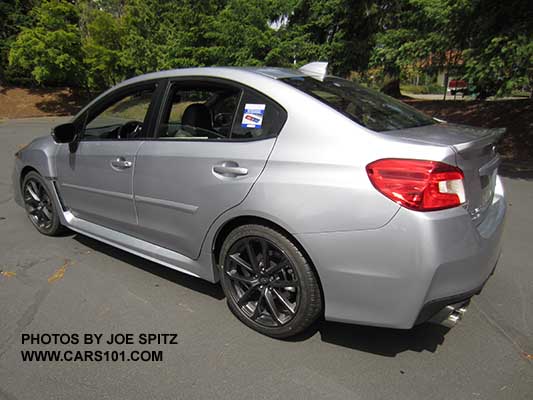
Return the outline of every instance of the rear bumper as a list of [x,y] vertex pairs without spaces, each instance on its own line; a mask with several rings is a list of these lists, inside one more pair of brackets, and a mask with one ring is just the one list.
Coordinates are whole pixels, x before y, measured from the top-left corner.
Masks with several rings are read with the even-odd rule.
[[[455,305],[463,303],[469,303],[470,299],[474,296],[480,294],[484,286],[488,279],[482,284],[482,285],[467,292],[461,293],[446,297],[438,299],[431,300],[424,305],[421,310],[415,322],[415,325],[421,324],[430,320],[441,311],[448,306]],[[492,275],[497,265],[495,265],[491,274]]]
[[384,227],[374,230],[296,235],[310,255],[319,274],[324,294],[326,319],[344,322],[407,329],[439,308],[433,305],[443,306],[469,298],[480,290],[492,272],[500,254],[506,207],[502,184],[499,178],[493,201],[483,221],[477,227],[465,209],[459,207],[454,209],[427,213],[420,213],[403,209]]

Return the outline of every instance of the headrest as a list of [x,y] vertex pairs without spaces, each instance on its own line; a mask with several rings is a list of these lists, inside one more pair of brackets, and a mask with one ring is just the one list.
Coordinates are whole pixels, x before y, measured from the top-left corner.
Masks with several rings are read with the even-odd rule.
[[199,103],[195,103],[188,106],[185,110],[182,116],[182,125],[186,125],[190,126],[204,129],[209,130],[213,130],[212,126],[211,115],[210,111],[206,105]]

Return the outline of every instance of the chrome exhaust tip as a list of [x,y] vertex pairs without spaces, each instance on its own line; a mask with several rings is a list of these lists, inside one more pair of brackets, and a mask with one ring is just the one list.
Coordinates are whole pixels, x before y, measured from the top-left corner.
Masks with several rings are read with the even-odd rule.
[[448,317],[440,322],[441,325],[450,328],[454,327],[462,318],[461,314],[457,312],[452,312]]
[[466,305],[469,303],[467,302],[457,304],[449,305],[445,307],[433,317],[428,322],[438,324],[445,327],[450,328],[454,327],[463,317],[467,310]]
[[467,311],[467,307],[465,306],[462,307],[457,309],[456,312],[460,314],[462,318],[464,315]]

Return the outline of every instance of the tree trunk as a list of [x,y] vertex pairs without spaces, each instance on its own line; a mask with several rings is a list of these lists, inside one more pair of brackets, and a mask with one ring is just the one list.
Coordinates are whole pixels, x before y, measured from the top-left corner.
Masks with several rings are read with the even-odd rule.
[[396,98],[401,98],[402,96],[400,88],[400,81],[399,76],[395,76],[390,79],[382,86],[381,91],[383,93]]

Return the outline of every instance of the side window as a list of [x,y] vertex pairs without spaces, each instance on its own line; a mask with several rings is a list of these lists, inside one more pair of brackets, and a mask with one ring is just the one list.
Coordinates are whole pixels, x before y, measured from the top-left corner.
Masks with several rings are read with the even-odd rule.
[[277,136],[281,130],[286,120],[287,116],[286,111],[277,104],[265,96],[251,90],[246,90],[241,98],[232,132],[231,138],[237,140],[245,140],[266,138]]
[[162,114],[158,135],[159,139],[177,140],[198,139],[203,140],[216,139],[229,139],[231,128],[241,93],[239,89],[223,85],[204,83],[178,83],[171,84],[170,93]]
[[83,140],[130,139],[136,139],[150,136],[147,130],[147,122],[148,110],[151,103],[156,87],[155,83],[153,85],[124,92],[121,96],[115,98],[109,103],[89,113],[88,120],[83,133]]

